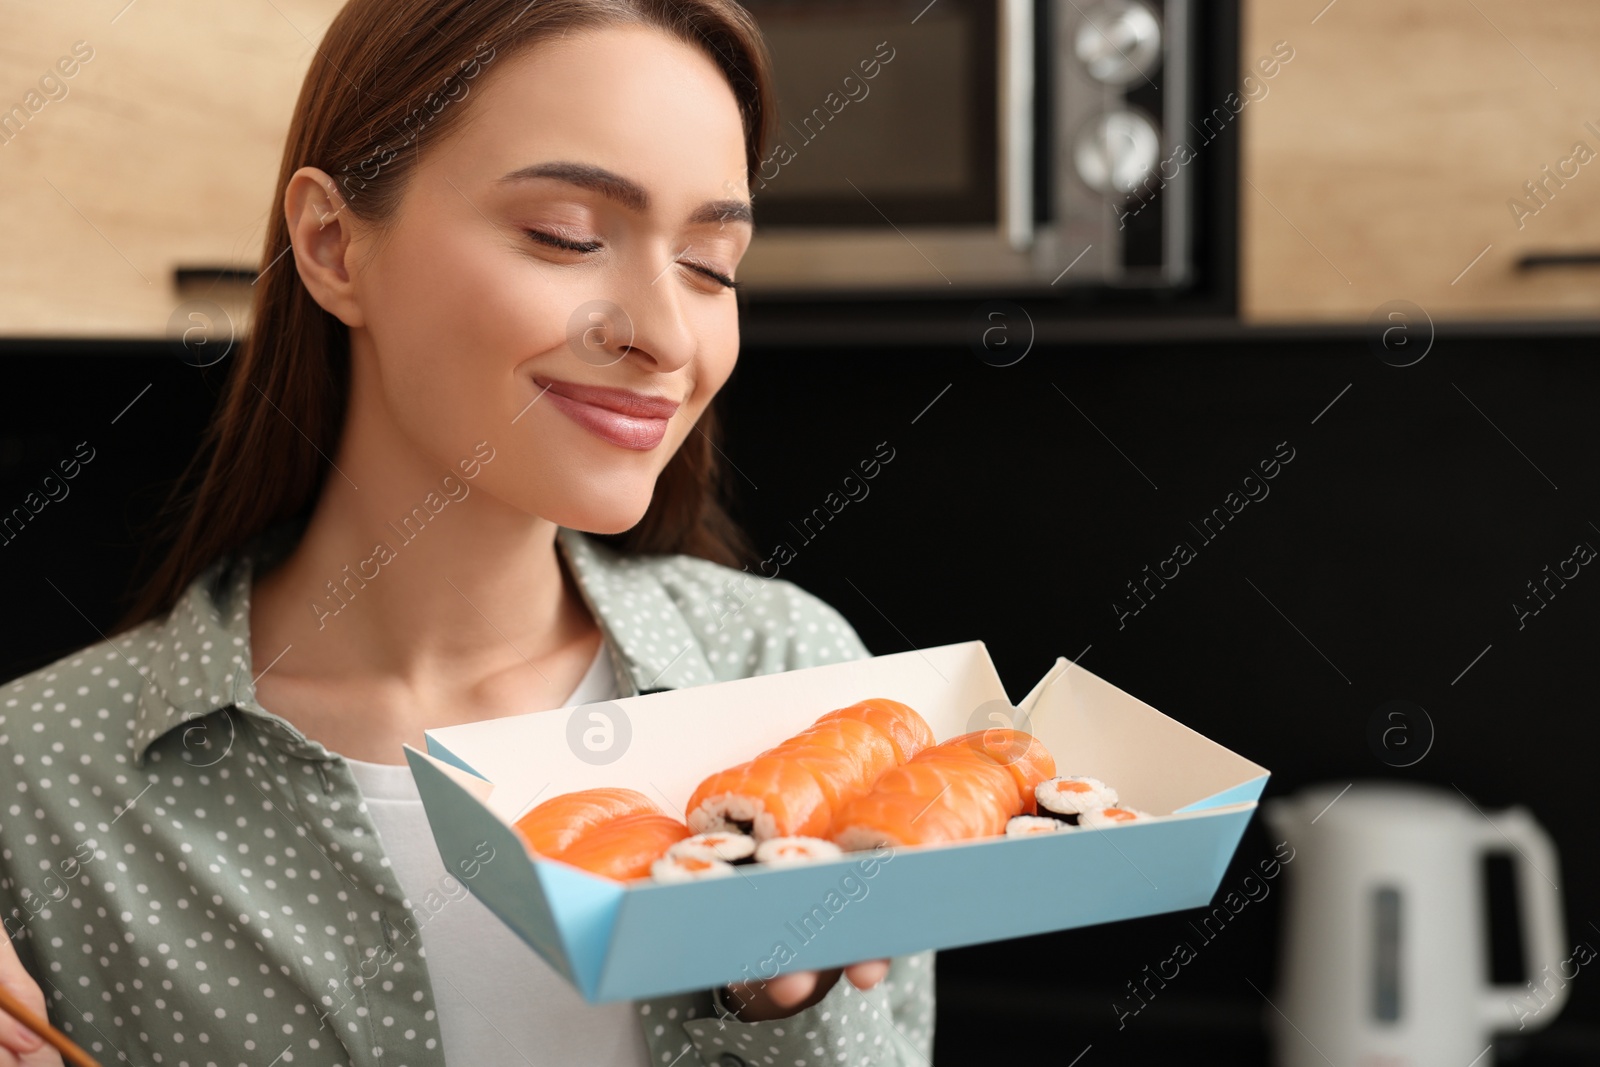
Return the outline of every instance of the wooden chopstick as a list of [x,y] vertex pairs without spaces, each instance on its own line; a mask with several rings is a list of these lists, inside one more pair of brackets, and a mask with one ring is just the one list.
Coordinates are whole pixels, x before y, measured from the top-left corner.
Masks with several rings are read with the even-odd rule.
[[98,1063],[69,1038],[51,1025],[48,1021],[37,1016],[4,987],[0,985],[0,1009],[12,1016],[62,1054],[65,1059],[79,1067],[101,1067]]

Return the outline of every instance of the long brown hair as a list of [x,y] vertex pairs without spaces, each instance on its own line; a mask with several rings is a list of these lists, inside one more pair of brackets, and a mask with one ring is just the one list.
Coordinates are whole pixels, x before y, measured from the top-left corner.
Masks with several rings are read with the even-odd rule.
[[[153,521],[144,551],[160,543],[164,556],[147,581],[137,587],[118,632],[168,612],[189,583],[213,560],[235,550],[280,520],[309,513],[318,497],[345,418],[350,380],[348,327],[316,303],[283,253],[290,247],[283,200],[289,179],[300,166],[316,165],[334,177],[349,211],[379,228],[394,219],[423,145],[445,138],[467,113],[464,80],[542,40],[574,30],[633,23],[657,27],[703,50],[726,76],[742,113],[749,178],[757,171],[774,116],[769,54],[751,17],[730,0],[350,0],[333,21],[313,58],[296,104],[282,159],[252,309],[251,336],[242,346],[200,447]],[[712,406],[662,471],[646,514],[633,529],[598,539],[626,553],[686,553],[737,567],[754,557],[749,541],[721,503],[726,479],[715,443],[719,424]]]

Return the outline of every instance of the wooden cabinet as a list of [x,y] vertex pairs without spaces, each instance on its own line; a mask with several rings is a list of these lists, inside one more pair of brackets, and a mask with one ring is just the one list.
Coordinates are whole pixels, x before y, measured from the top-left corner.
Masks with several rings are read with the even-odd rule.
[[1295,55],[1268,84],[1270,92],[1241,109],[1240,315],[1247,323],[1322,320],[1361,321],[1384,302],[1401,298],[1419,304],[1434,320],[1597,315],[1600,310],[1600,263],[1518,269],[1518,260],[1529,254],[1600,254],[1600,8],[1593,0],[1338,0],[1291,4],[1280,0],[1241,0],[1241,75],[1280,41],[1289,41]]
[[315,47],[344,0],[50,0],[0,0],[0,221],[0,336],[161,337],[184,299],[205,294],[234,316],[243,331],[249,283],[204,283],[180,291],[174,275],[178,267],[257,268],[290,115]]
[[[1241,0],[1241,78],[1285,41],[1294,53],[1240,108],[1240,313],[1245,322],[1361,321],[1388,300],[1409,299],[1437,319],[1600,314],[1600,264],[1517,269],[1526,254],[1600,254],[1600,5],[1590,0],[1334,0],[1330,5]],[[160,337],[186,299],[204,296],[222,305],[242,333],[247,328],[248,284],[204,280],[180,289],[175,272],[184,267],[256,268],[291,110],[315,47],[344,0],[51,0],[0,0],[0,317],[0,336]]]

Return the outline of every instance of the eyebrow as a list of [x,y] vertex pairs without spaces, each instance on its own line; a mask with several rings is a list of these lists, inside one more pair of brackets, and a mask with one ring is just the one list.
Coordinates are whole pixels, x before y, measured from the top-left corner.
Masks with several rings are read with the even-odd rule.
[[[650,204],[649,193],[637,182],[595,165],[577,162],[553,161],[526,166],[502,176],[496,184],[510,184],[539,179],[553,179],[593,191],[633,211],[642,213],[648,211]],[[754,224],[752,206],[748,201],[737,199],[723,199],[704,202],[692,212],[689,218],[689,223],[728,222],[744,222]]]

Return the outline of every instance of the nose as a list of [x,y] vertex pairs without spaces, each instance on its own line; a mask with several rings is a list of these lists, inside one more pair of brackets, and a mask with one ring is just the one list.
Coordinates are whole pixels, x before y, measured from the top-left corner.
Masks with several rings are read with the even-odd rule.
[[697,341],[690,323],[681,284],[674,276],[671,261],[662,270],[659,263],[641,262],[616,279],[615,293],[617,300],[594,300],[575,313],[569,338],[576,334],[575,350],[588,362],[607,366],[629,358],[645,361],[657,372],[670,372],[685,366],[694,356]]

